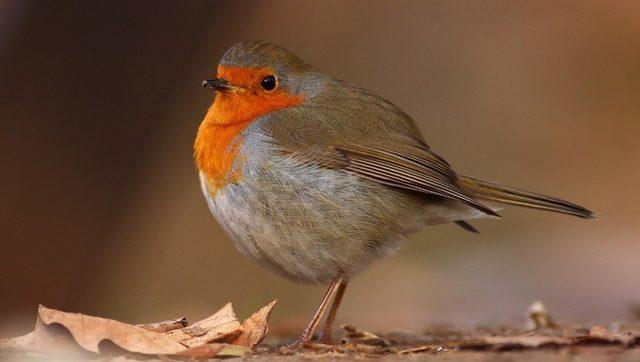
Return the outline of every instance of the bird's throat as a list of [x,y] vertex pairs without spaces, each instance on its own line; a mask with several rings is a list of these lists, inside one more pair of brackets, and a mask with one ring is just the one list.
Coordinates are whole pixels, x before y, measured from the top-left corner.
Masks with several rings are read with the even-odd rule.
[[234,163],[239,156],[238,149],[242,141],[240,133],[250,124],[250,121],[245,121],[229,123],[225,123],[215,119],[211,119],[211,108],[200,126],[197,135],[194,146],[194,155],[196,165],[206,178],[206,185],[209,192],[214,194],[220,189],[229,183],[233,183],[239,181],[241,177],[240,168],[238,164],[233,171]]

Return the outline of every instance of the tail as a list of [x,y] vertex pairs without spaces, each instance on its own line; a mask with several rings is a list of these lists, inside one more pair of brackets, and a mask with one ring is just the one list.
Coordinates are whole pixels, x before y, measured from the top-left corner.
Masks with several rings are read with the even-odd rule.
[[520,206],[562,213],[577,216],[583,218],[594,218],[594,214],[589,210],[576,204],[561,199],[529,192],[505,186],[495,183],[481,180],[465,176],[459,176],[459,186],[464,190],[475,198],[493,201],[500,203]]

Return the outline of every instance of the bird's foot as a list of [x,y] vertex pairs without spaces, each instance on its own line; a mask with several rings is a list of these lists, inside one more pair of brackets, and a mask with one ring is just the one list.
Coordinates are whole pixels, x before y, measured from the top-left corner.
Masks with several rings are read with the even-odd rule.
[[304,334],[297,339],[291,343],[287,345],[282,346],[278,348],[278,353],[287,355],[292,354],[299,351],[304,348],[312,342],[312,336]]
[[326,338],[324,336],[317,340],[313,340],[313,337],[301,336],[293,342],[287,345],[282,346],[277,349],[278,354],[288,355],[293,354],[302,350],[305,349],[316,351],[329,350],[334,350],[337,346],[332,343],[331,337],[325,334]]

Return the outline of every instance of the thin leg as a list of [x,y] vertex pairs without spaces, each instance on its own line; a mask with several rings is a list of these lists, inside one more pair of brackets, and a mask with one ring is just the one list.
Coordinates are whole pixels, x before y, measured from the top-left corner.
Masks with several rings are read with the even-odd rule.
[[324,344],[332,344],[332,332],[333,324],[337,315],[337,311],[339,307],[345,291],[347,286],[348,280],[342,280],[339,284],[335,297],[328,315],[326,320],[324,324],[320,340]]
[[311,341],[313,334],[318,324],[326,310],[328,306],[330,301],[337,289],[340,284],[342,283],[342,279],[337,279],[332,282],[325,295],[321,304],[310,322],[305,329],[300,337],[289,346],[294,348],[301,347],[307,344]]

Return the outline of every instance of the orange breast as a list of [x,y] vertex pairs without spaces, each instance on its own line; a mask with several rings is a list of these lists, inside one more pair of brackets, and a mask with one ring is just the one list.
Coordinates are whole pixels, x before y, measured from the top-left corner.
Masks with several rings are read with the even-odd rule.
[[236,182],[240,180],[241,175],[238,169],[234,174],[229,174],[237,155],[237,150],[242,140],[239,134],[250,122],[243,122],[224,125],[216,124],[212,122],[207,122],[205,118],[199,128],[195,144],[195,161],[198,169],[202,171],[206,177],[206,184],[209,192],[214,193],[230,182]]
[[196,167],[205,174],[209,192],[214,193],[230,182],[235,183],[241,179],[240,166],[235,172],[231,174],[232,167],[238,156],[238,150],[242,140],[240,133],[255,119],[269,112],[302,103],[303,97],[296,95],[291,95],[282,90],[277,89],[272,92],[262,92],[260,86],[260,81],[265,74],[270,74],[272,70],[264,68],[251,68],[219,67],[217,76],[226,78],[231,84],[245,88],[246,92],[234,93],[217,92],[215,99],[199,128],[194,147]]

